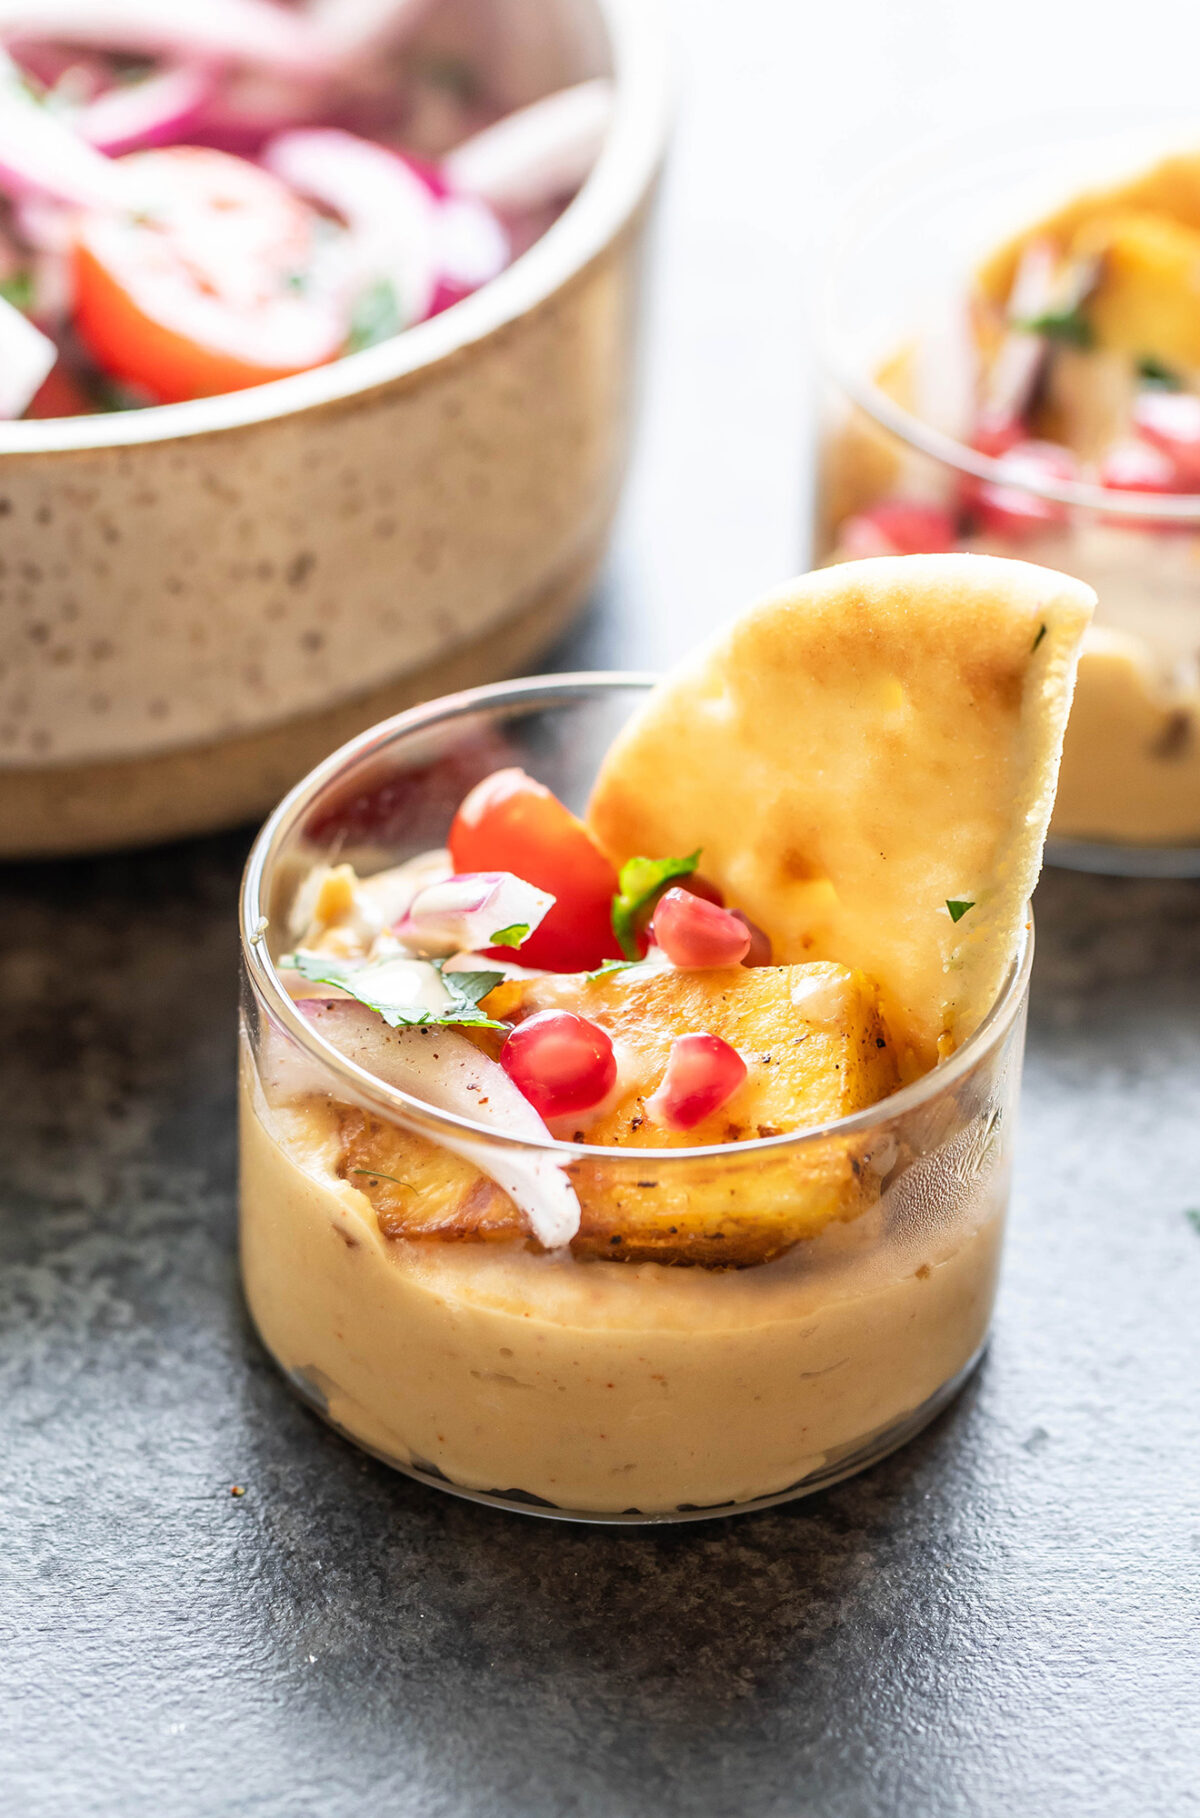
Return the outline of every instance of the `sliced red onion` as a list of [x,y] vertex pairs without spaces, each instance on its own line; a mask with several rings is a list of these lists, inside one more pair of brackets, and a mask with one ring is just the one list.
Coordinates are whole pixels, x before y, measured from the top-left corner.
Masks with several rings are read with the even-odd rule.
[[14,306],[0,298],[0,417],[8,420],[20,418],[54,366],[58,356],[58,347]]
[[137,82],[113,86],[78,111],[74,118],[75,129],[96,149],[111,157],[131,151],[181,141],[197,120],[214,92],[215,79],[211,70],[198,65],[181,65],[161,71]]
[[455,875],[426,887],[416,896],[397,932],[400,938],[428,953],[451,954],[470,949],[497,946],[517,948],[540,923],[553,905],[556,898],[509,873],[472,873]]
[[324,41],[332,58],[339,62],[352,62],[384,47],[394,48],[410,35],[432,8],[436,0],[315,0],[309,10],[309,19]]
[[260,63],[284,72],[322,74],[330,53],[324,39],[304,14],[264,0],[162,0],[0,0],[0,40],[5,42],[53,40],[153,56],[165,55],[189,61]]
[[17,200],[32,195],[79,208],[117,208],[127,205],[129,190],[127,175],[82,139],[61,118],[40,104],[25,86],[15,65],[0,51],[0,190]]
[[1025,417],[1048,353],[1046,339],[1019,325],[1037,318],[1049,308],[1054,295],[1059,258],[1052,241],[1034,240],[1023,250],[1006,308],[1011,326],[991,366],[982,403],[983,416],[993,420],[1019,422]]
[[265,149],[262,162],[289,186],[340,215],[350,228],[353,243],[349,251],[361,287],[383,278],[394,285],[406,326],[424,319],[430,313],[438,278],[438,206],[429,187],[401,155],[341,129],[303,129],[273,137]]
[[552,94],[513,113],[464,141],[443,159],[442,172],[453,189],[476,196],[504,214],[533,209],[575,193],[591,171],[608,132],[613,112],[613,86],[607,79],[595,79]]
[[[365,1007],[352,1003],[308,1000],[298,1006],[314,1030],[341,1053],[380,1081],[440,1109],[518,1139],[545,1140],[550,1135],[544,1122],[500,1067],[457,1031],[445,1028],[390,1028]],[[463,1136],[438,1136],[441,1145],[469,1161],[497,1184],[525,1215],[536,1238],[549,1250],[567,1244],[578,1231],[581,1207],[566,1171],[549,1156]]]
[[430,313],[435,314],[459,301],[499,275],[510,262],[512,254],[509,237],[490,207],[477,197],[446,195],[438,209],[437,234],[439,278]]

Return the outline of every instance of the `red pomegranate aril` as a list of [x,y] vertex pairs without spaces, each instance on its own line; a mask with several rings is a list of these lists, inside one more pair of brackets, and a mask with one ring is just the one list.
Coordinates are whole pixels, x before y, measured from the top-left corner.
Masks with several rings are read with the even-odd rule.
[[770,937],[740,909],[729,912],[750,932],[750,946],[741,963],[744,967],[751,968],[773,965],[773,950]]
[[1147,389],[1138,393],[1133,408],[1133,427],[1143,439],[1169,456],[1176,466],[1180,490],[1200,489],[1200,394]]
[[654,1122],[676,1131],[692,1129],[722,1108],[746,1078],[747,1064],[734,1048],[720,1037],[707,1033],[693,1033],[677,1038],[672,1045],[664,1078],[655,1092],[646,1102],[646,1112]]
[[907,500],[883,501],[855,515],[844,523],[839,534],[840,552],[847,556],[859,557],[952,552],[956,546],[956,526],[951,513],[940,506]]
[[[1177,469],[1173,460],[1161,449],[1145,441],[1131,440],[1117,443],[1104,456],[1099,469],[1099,482],[1105,488],[1143,493],[1169,493],[1179,490]],[[1115,516],[1112,522],[1121,522]]]
[[982,530],[1017,540],[1036,535],[1068,520],[1068,509],[1062,502],[1042,497],[1036,489],[1044,485],[1071,482],[1078,477],[1077,463],[1069,450],[1050,442],[1028,441],[1016,445],[996,460],[1005,478],[999,482],[970,481],[967,490],[970,507]]
[[656,907],[651,927],[652,937],[674,966],[691,970],[740,965],[751,947],[750,930],[733,913],[679,887],[673,887],[664,894]]
[[996,412],[986,412],[979,418],[969,444],[977,452],[994,459],[1009,453],[1026,439],[1026,431],[1018,418]]
[[545,1119],[588,1112],[604,1101],[616,1084],[617,1064],[611,1040],[604,1028],[572,1012],[548,1010],[536,1013],[518,1025],[507,1038],[499,1056],[502,1067],[525,1097]]

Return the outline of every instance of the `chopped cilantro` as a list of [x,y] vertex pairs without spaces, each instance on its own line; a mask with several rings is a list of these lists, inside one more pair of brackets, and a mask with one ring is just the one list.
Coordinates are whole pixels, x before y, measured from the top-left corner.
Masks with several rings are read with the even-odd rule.
[[1140,358],[1137,363],[1138,376],[1143,385],[1164,390],[1177,391],[1182,389],[1182,380],[1174,370],[1153,356],[1148,355]]
[[360,295],[353,309],[346,347],[346,352],[356,352],[384,341],[398,334],[406,324],[397,290],[389,278],[379,278]]
[[0,280],[0,296],[7,302],[24,313],[29,313],[32,307],[34,289],[32,272],[28,268],[15,271],[8,276]]
[[1032,317],[1015,319],[1013,326],[1080,349],[1090,349],[1095,343],[1095,334],[1091,324],[1083,313],[1080,305],[1076,303],[1065,309],[1051,309]]
[[975,906],[974,901],[959,899],[947,899],[945,905],[952,921],[957,924],[968,911]]
[[518,948],[528,938],[532,927],[527,923],[514,923],[492,934],[488,944],[494,947]]
[[597,979],[615,971],[628,969],[642,963],[640,960],[617,960],[609,958],[603,961],[600,967],[581,975],[586,979]]
[[1040,626],[1036,634],[1031,647],[1031,654],[1036,651],[1047,633],[1047,625],[1043,622]]
[[619,873],[619,891],[613,900],[611,919],[613,931],[627,960],[633,962],[640,958],[639,936],[648,912],[675,879],[691,875],[696,869],[700,856],[700,849],[688,856],[656,860],[636,856],[626,862]]
[[[301,950],[283,957],[281,965],[295,969],[309,981],[340,989],[380,1015],[390,1027],[441,1025],[466,1025],[507,1030],[507,1025],[486,1016],[479,1008],[480,1001],[504,978],[499,971],[446,971],[436,962],[393,958],[371,961],[343,961],[334,956]],[[445,989],[448,1001],[435,1009],[420,1001],[421,979],[417,970],[426,966]]]
[[1185,1208],[1184,1216],[1196,1231],[1200,1235],[1200,1207]]

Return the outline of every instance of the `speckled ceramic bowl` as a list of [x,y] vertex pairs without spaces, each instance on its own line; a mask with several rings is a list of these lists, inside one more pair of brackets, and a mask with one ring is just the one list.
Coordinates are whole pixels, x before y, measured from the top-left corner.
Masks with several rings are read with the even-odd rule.
[[666,129],[667,81],[659,0],[445,0],[465,34],[486,24],[488,75],[505,107],[595,74],[613,73],[618,95],[615,123],[593,175],[553,228],[498,279],[442,316],[329,367],[225,397],[112,416],[0,425],[0,597],[7,627],[0,656],[0,853],[10,856],[76,852],[214,829],[262,811],[323,754],[361,728],[419,699],[526,668],[584,600],[602,554],[620,486],[630,428],[638,253]]

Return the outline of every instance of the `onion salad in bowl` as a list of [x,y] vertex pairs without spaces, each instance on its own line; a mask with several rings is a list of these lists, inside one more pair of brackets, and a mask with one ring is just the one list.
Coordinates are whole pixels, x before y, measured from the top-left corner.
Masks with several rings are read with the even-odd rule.
[[549,226],[585,179],[603,142],[611,112],[611,83],[603,77],[581,82],[496,119],[470,62],[412,49],[410,35],[436,8],[437,0],[322,0],[289,8],[269,0],[212,0],[202,8],[177,9],[154,0],[0,0],[0,415],[6,418],[75,416],[221,395],[315,368],[394,336],[455,304],[496,276]]

